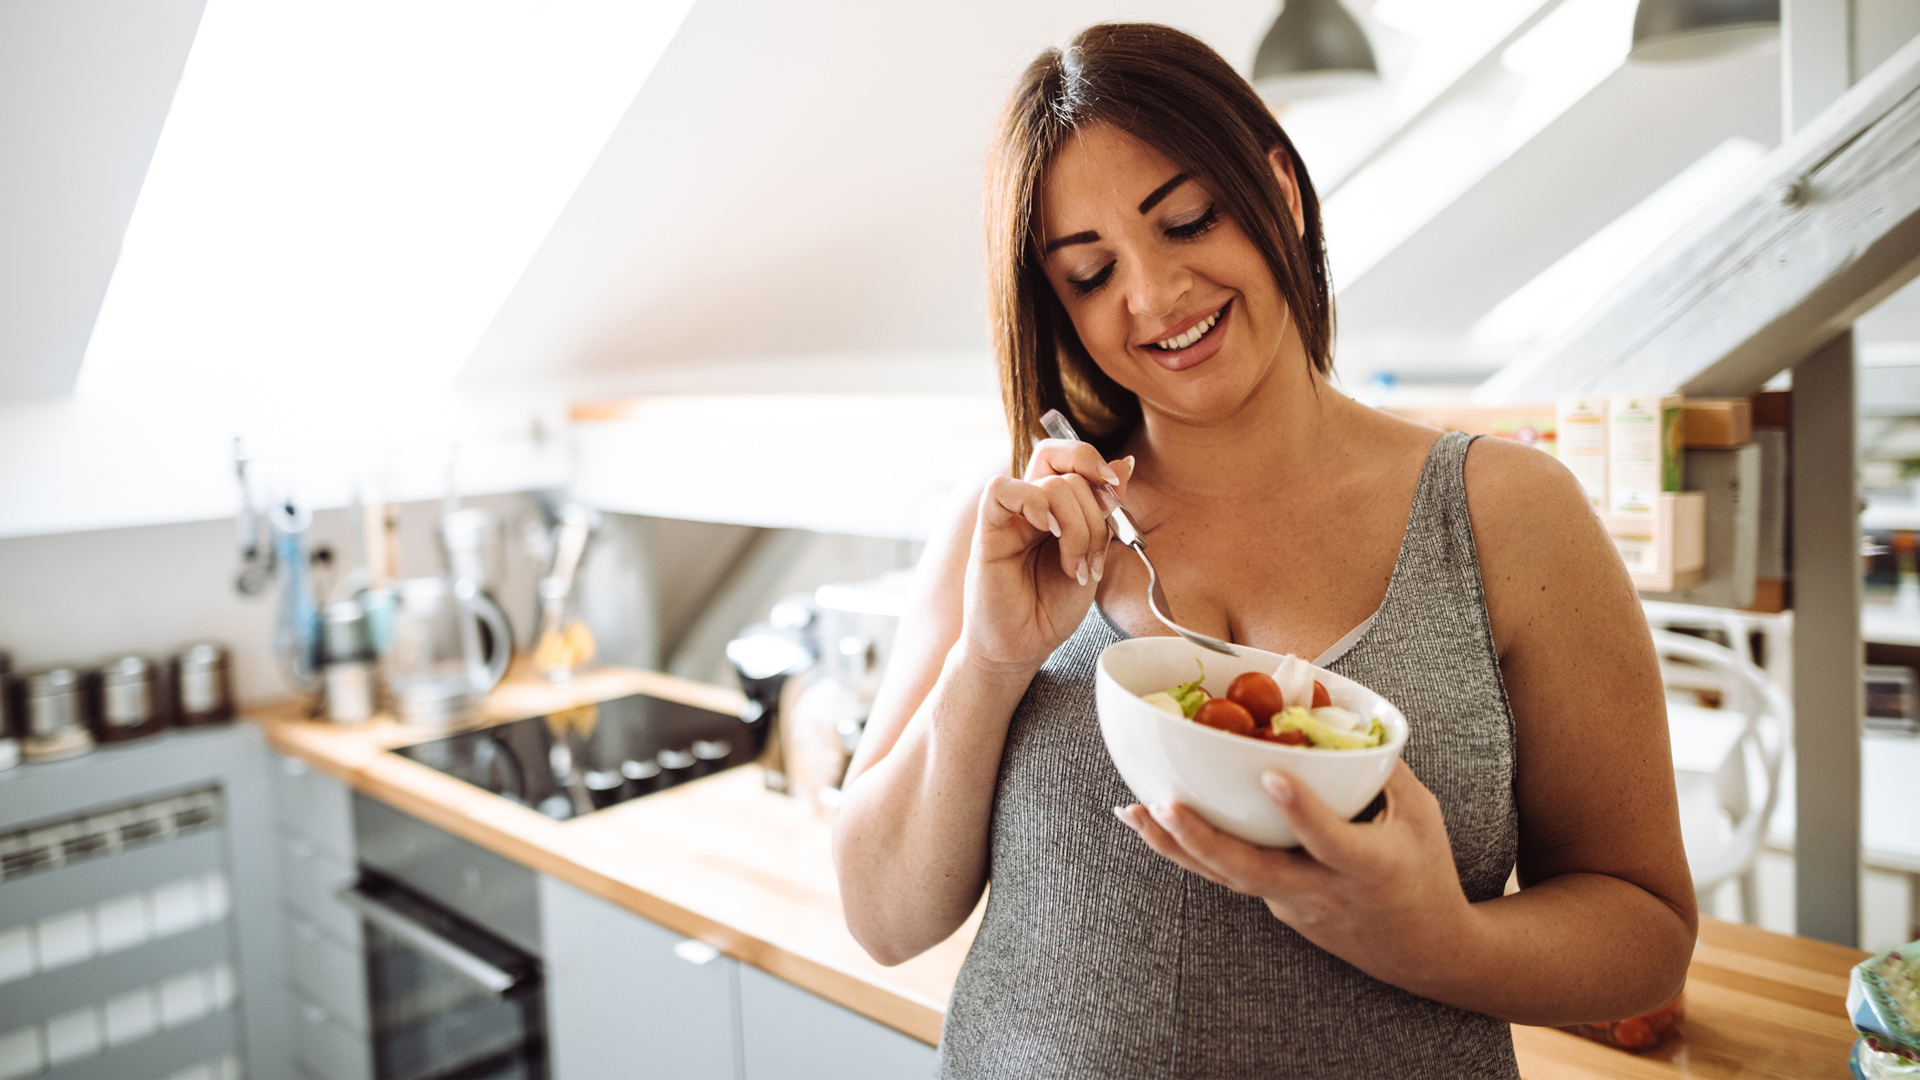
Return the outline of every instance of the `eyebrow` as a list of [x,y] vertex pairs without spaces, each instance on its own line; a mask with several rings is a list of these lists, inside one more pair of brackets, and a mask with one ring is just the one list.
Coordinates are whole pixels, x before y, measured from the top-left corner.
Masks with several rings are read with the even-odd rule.
[[1097,232],[1089,230],[1073,234],[1050,241],[1045,246],[1043,254],[1049,255],[1056,250],[1065,246],[1096,242],[1101,238]]
[[1183,173],[1177,175],[1156,189],[1143,200],[1138,208],[1138,213],[1145,214],[1164,199],[1169,194],[1190,178],[1189,174]]
[[[1138,207],[1138,212],[1145,215],[1181,185],[1190,179],[1190,174],[1182,173],[1172,178],[1148,195]],[[1096,242],[1100,239],[1100,235],[1095,231],[1088,230],[1058,238],[1047,243],[1043,250],[1043,255],[1048,255],[1065,246]]]

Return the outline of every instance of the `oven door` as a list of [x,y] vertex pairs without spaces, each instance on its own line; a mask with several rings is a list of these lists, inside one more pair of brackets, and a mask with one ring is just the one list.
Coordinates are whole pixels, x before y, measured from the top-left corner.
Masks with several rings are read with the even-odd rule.
[[374,1067],[378,1080],[486,1080],[516,1078],[543,1080],[548,1076],[540,960],[386,877],[363,869],[360,881],[339,896],[362,916]]

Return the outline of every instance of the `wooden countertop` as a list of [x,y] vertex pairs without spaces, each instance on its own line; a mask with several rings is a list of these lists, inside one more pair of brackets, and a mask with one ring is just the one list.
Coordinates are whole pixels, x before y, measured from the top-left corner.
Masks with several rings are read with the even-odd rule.
[[1517,1026],[1512,1029],[1523,1076],[1533,1080],[1674,1080],[1678,1078],[1781,1080],[1848,1076],[1847,1058],[1856,1035],[1843,1009],[1849,969],[1869,955],[1862,951],[1703,916],[1685,993],[1684,1034],[1644,1053],[1629,1053],[1558,1030]]
[[736,714],[745,702],[739,693],[649,672],[602,668],[561,687],[530,679],[512,679],[491,694],[483,721],[456,729],[403,724],[384,717],[354,728],[310,721],[297,702],[246,711],[262,727],[270,746],[407,813],[651,920],[927,1043],[937,1043],[947,1000],[973,934],[975,922],[929,953],[891,969],[868,957],[846,930],[830,856],[829,825],[789,798],[766,790],[758,767],[742,767],[562,823],[386,750],[476,728],[639,692]]
[[[979,913],[948,941],[900,967],[885,968],[871,960],[846,931],[829,854],[829,826],[787,797],[765,791],[758,768],[740,768],[567,822],[558,822],[385,750],[445,736],[450,731],[379,719],[354,729],[307,721],[297,705],[248,710],[273,747],[404,811],[735,957],[929,1044],[937,1043],[946,1002],[977,925]],[[1794,1078],[1844,1074],[1854,1035],[1843,1009],[1847,973],[1865,952],[1704,917],[1687,987],[1685,1035],[1645,1054],[1632,1054],[1552,1029],[1514,1027],[1522,1074],[1532,1080],[1712,1078]],[[737,693],[653,673],[616,669],[593,672],[564,687],[516,678],[492,694],[481,726],[639,692],[730,712],[744,703]]]

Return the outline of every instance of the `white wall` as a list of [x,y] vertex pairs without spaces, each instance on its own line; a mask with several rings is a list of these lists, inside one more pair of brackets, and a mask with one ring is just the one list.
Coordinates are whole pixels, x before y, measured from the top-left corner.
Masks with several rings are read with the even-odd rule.
[[[238,563],[233,520],[217,520],[0,539],[0,649],[11,651],[16,668],[59,661],[91,663],[115,652],[132,651],[163,656],[190,640],[211,639],[226,643],[234,652],[235,695],[244,703],[284,698],[288,693],[269,648],[276,605],[274,588],[256,597],[240,597],[231,586]],[[441,506],[435,501],[401,506],[401,573],[410,576],[437,573],[441,567],[433,532]],[[503,600],[519,634],[530,633],[534,570],[531,561],[510,556]],[[347,510],[317,512],[311,534],[316,542],[330,542],[341,565],[350,556],[353,532]],[[470,498],[464,505],[483,506],[509,519],[530,502],[522,495]]]
[[64,394],[73,383],[201,15],[205,0],[9,0],[0,6],[0,191],[7,195],[0,203],[0,398]]
[[[191,640],[219,640],[234,650],[236,695],[243,703],[283,699],[290,693],[269,650],[278,591],[243,598],[231,587],[238,564],[234,521],[226,519],[0,539],[0,650],[11,652],[16,669],[54,662],[94,663],[113,653],[131,651],[162,657]],[[740,526],[610,514],[589,549],[579,586],[594,593],[584,609],[607,661],[657,667],[719,588],[751,529]],[[900,541],[817,534],[751,605],[747,622],[763,619],[778,598],[832,582],[860,581],[914,562],[920,545]],[[400,570],[403,576],[430,575],[443,569],[434,533],[442,504],[427,500],[401,505]],[[535,630],[534,584],[540,568],[509,539],[502,587],[496,591],[524,648]],[[357,528],[347,510],[321,510],[314,515],[312,541],[331,545],[342,574],[350,563]],[[487,508],[508,525],[535,501],[523,493],[467,498],[462,505]],[[723,654],[702,656],[703,677],[724,685],[733,684]]]

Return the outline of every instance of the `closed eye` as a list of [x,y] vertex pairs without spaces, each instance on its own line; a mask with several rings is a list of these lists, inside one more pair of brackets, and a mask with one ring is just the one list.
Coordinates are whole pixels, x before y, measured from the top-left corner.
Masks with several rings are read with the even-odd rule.
[[1168,227],[1165,232],[1168,237],[1175,240],[1188,240],[1196,238],[1213,228],[1219,220],[1215,207],[1209,206],[1206,211],[1193,221]]
[[1109,280],[1113,272],[1115,263],[1109,262],[1106,266],[1093,276],[1083,279],[1068,279],[1078,295],[1085,296],[1097,290]]

